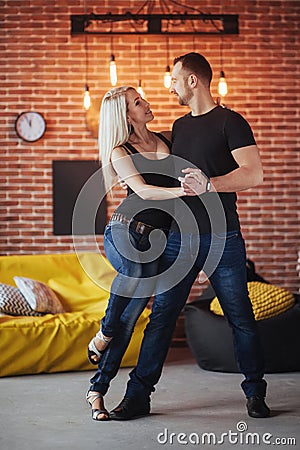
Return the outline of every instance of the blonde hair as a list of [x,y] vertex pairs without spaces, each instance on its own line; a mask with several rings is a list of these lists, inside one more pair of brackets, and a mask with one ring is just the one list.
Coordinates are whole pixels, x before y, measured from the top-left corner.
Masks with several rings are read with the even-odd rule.
[[130,86],[123,86],[121,87],[113,88],[104,95],[100,109],[99,128],[98,140],[99,150],[99,155],[102,165],[102,169],[104,177],[104,181],[106,192],[111,194],[111,191],[113,186],[117,180],[117,174],[113,168],[111,161],[111,154],[113,149],[126,143],[129,139],[130,131],[127,119],[127,111],[126,92],[130,89],[135,89]]

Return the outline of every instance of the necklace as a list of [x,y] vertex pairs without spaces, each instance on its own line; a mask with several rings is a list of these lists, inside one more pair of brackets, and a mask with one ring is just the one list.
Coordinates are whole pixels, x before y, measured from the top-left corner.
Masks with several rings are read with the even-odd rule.
[[157,149],[158,145],[157,140],[154,134],[152,132],[151,135],[151,142],[144,142],[142,143],[131,141],[131,144],[138,147],[143,151],[141,152],[157,153]]

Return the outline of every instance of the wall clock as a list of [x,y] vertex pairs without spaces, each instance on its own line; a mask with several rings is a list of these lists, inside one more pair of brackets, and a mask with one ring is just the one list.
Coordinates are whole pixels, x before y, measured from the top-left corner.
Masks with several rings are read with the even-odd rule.
[[26,111],[21,113],[20,113],[16,119],[15,124],[15,129],[18,136],[27,142],[34,142],[40,139],[44,134],[46,130],[46,122],[42,114],[38,112],[32,111]]

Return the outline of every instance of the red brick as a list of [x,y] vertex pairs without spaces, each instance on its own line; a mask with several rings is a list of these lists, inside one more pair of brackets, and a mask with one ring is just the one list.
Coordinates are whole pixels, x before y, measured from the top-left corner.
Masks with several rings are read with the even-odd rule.
[[[83,14],[82,2],[75,0],[51,5],[47,0],[9,0],[0,3],[3,18],[0,50],[6,56],[1,59],[0,72],[2,105],[0,111],[1,169],[2,191],[0,195],[1,217],[5,232],[0,241],[0,254],[57,252],[74,250],[72,237],[52,235],[52,159],[96,159],[98,155],[97,142],[86,128],[85,115],[82,108],[82,92],[85,80],[84,40],[82,36],[70,36],[70,14]],[[240,215],[249,257],[253,258],[260,273],[271,282],[296,291],[299,287],[299,279],[296,267],[299,244],[299,150],[300,144],[298,86],[295,80],[296,70],[300,63],[298,53],[300,37],[298,31],[300,15],[299,2],[276,0],[242,0],[238,3],[232,0],[223,0],[223,8],[228,13],[239,14],[240,32],[239,36],[224,36],[224,67],[229,87],[226,104],[244,115],[251,124],[261,152],[265,173],[265,180],[262,186],[238,194]],[[162,79],[166,64],[165,39],[160,36],[143,36],[141,76],[146,93],[155,114],[151,129],[157,131],[170,128],[173,120],[189,110],[178,106],[176,99],[163,88]],[[103,36],[89,36],[89,67],[88,80],[92,96],[101,97],[110,87],[108,75],[108,63],[110,52],[110,38]],[[194,49],[206,55],[215,70],[212,86],[213,97],[217,96],[218,73],[220,69],[218,36],[171,36],[170,41],[170,65],[174,56]],[[114,36],[114,50],[118,66],[119,83],[136,85],[139,77],[137,52],[138,46],[137,36]],[[17,115],[28,108],[44,113],[47,123],[47,132],[42,140],[31,144],[25,143],[14,134],[14,123]],[[136,2],[125,0],[105,0],[91,8],[94,12],[136,10]],[[116,188],[113,199],[108,199],[108,217],[125,196],[124,190]],[[202,0],[200,10],[221,13],[221,3],[214,0]],[[204,287],[195,282],[189,299],[196,298]],[[103,237],[97,237],[98,246],[103,250]],[[82,244],[89,248],[89,240],[82,237]]]

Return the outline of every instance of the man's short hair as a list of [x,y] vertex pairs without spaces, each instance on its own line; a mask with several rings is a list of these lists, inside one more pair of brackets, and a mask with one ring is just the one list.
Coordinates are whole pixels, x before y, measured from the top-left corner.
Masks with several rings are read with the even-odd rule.
[[212,78],[212,70],[210,64],[204,56],[200,54],[195,52],[189,53],[175,58],[173,63],[174,65],[181,61],[182,65],[182,68],[189,72],[193,73],[205,84],[210,85]]

